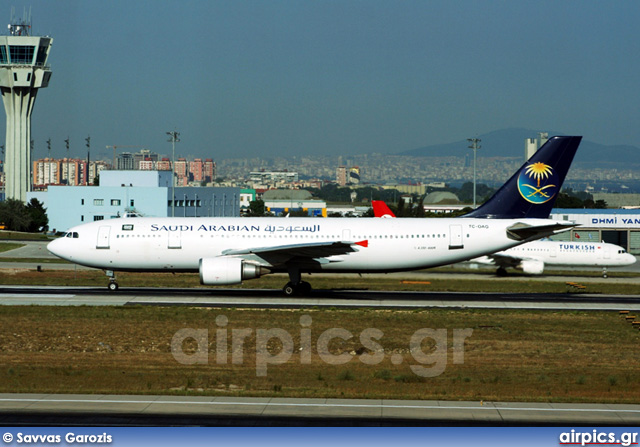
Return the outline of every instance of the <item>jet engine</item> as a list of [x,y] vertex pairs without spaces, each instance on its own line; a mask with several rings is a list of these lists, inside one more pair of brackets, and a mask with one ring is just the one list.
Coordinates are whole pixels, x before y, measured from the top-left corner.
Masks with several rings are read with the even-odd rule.
[[199,260],[199,271],[201,284],[206,285],[227,285],[240,284],[243,280],[257,278],[268,272],[264,268],[253,264],[247,263],[243,259],[228,257],[218,257],[214,258],[204,258]]
[[539,260],[524,260],[520,262],[519,268],[521,268],[523,272],[527,274],[538,275],[543,273],[544,267],[544,262]]

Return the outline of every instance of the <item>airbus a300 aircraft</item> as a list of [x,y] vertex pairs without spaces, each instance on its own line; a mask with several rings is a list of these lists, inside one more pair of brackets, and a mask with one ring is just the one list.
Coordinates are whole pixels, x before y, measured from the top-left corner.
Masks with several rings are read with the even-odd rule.
[[226,285],[235,284],[273,272],[287,272],[290,280],[283,288],[286,295],[309,292],[312,287],[301,279],[301,274],[317,272],[354,272],[358,273],[406,271],[450,264],[500,251],[566,230],[574,226],[571,222],[549,220],[548,217],[582,137],[553,137],[538,151],[481,207],[460,218],[354,219],[290,218],[161,218],[149,217],[116,219],[88,223],[69,229],[65,236],[51,242],[47,247],[54,255],[81,265],[102,269],[110,276],[109,290],[119,289],[113,273],[117,271],[180,272],[199,272],[201,283],[207,285]]
[[[602,242],[598,243],[588,242],[574,242],[543,240],[539,240],[517,246],[504,251],[472,259],[469,262],[498,267],[496,272],[499,277],[507,274],[506,268],[514,268],[519,269],[528,274],[538,275],[543,273],[545,265],[566,266],[603,267],[603,277],[607,277],[607,268],[631,265],[636,262],[636,258],[618,245]],[[395,214],[390,210],[384,201],[373,200],[372,204],[374,212],[374,217],[387,218],[396,218]]]

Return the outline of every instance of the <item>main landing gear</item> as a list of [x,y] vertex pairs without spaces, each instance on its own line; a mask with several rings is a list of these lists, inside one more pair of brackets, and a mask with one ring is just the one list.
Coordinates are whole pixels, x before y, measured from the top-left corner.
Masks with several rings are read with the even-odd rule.
[[289,282],[283,287],[283,291],[285,295],[290,296],[303,296],[307,295],[311,292],[312,288],[309,282],[301,281],[297,284]]
[[288,271],[290,281],[283,287],[283,291],[285,295],[290,296],[304,296],[309,294],[312,289],[311,285],[307,282],[301,280],[301,275],[299,269],[293,269],[293,268]]
[[108,290],[112,292],[114,292],[118,290],[119,286],[115,277],[115,273],[112,271],[108,270],[104,271],[109,278]]
[[508,275],[507,270],[503,267],[499,267],[496,271],[496,275],[499,277],[505,277]]

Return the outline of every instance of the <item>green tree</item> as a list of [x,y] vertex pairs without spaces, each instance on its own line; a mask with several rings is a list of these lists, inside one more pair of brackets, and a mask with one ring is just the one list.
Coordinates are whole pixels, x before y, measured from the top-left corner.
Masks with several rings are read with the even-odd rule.
[[[455,193],[459,199],[463,203],[473,203],[473,182],[465,182],[460,189],[450,188],[451,192]],[[476,195],[477,203],[480,204],[487,200],[495,191],[495,189],[488,186],[485,184],[481,183],[476,185]]]
[[421,196],[419,201],[417,205],[414,209],[414,216],[420,218],[425,217],[426,215],[424,208],[424,196]]
[[366,212],[362,214],[362,217],[374,217],[374,214],[373,209],[371,206]]
[[595,209],[606,209],[608,206],[605,200],[600,199],[595,201],[594,206]]
[[405,217],[406,213],[406,206],[405,201],[401,198],[398,202],[396,212],[395,210],[396,217]]
[[580,199],[574,196],[572,196],[562,191],[558,196],[558,197],[554,206],[557,208],[584,208],[584,202]]
[[264,216],[265,214],[265,205],[263,200],[260,199],[256,199],[258,200],[251,201],[249,205],[249,216],[254,217]]
[[36,232],[46,230],[48,227],[48,217],[46,213],[46,209],[41,202],[39,202],[36,198],[32,198],[30,202],[26,206],[26,210],[31,220],[28,230],[30,232]]
[[3,202],[0,202],[0,222],[3,222],[8,230],[13,231],[28,231],[31,224],[31,217],[23,202],[13,199],[8,199]]

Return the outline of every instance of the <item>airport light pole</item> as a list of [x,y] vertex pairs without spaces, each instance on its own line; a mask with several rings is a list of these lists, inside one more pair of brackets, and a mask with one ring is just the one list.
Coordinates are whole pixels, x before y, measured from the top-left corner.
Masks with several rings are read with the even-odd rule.
[[84,140],[86,141],[87,153],[87,162],[85,176],[85,183],[86,185],[93,184],[93,182],[90,183],[90,143],[91,139],[90,135]]
[[69,151],[70,147],[70,137],[63,141],[65,141],[66,150],[67,154],[67,164],[66,162],[67,168],[67,174],[66,172],[67,178],[67,186],[70,186],[70,165],[69,161],[70,153]]
[[175,217],[175,143],[180,141],[179,137],[180,133],[174,130],[166,133],[170,138],[168,141],[172,143],[172,200],[172,204],[171,209],[172,217]]
[[[5,169],[5,145],[0,145],[0,150],[2,154],[2,159],[0,163],[2,166],[2,170],[4,173]],[[5,191],[5,186],[4,183],[0,189],[0,193],[1,192]]]
[[34,141],[32,138],[30,141],[30,153],[29,174],[29,190],[27,191],[33,191],[34,189],[35,181],[33,175],[33,162],[32,164],[33,157],[34,145]]
[[473,149],[474,158],[473,161],[473,209],[476,209],[476,154],[477,150],[482,147],[478,144],[481,140],[477,138],[471,138],[466,140],[472,144],[467,147]]

